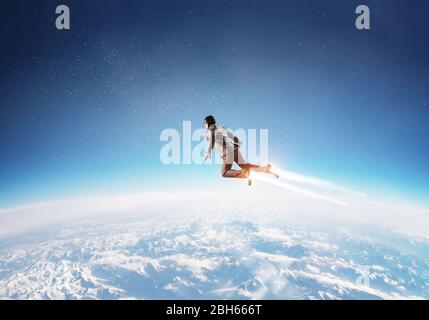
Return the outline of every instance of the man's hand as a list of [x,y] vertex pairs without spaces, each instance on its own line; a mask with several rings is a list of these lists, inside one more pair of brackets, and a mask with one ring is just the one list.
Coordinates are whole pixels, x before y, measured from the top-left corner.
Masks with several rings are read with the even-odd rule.
[[206,161],[209,160],[211,158],[210,154],[206,154],[205,157],[204,162],[208,162]]

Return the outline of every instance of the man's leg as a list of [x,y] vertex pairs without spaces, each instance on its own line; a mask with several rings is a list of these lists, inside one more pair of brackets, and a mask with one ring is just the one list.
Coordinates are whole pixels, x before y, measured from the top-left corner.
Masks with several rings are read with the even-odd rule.
[[241,169],[246,170],[255,169],[260,167],[261,166],[249,163],[248,164],[242,155],[238,147],[234,151],[234,158],[235,162],[239,165]]
[[227,166],[222,165],[222,176],[226,178],[246,178],[246,173],[242,170],[228,169],[228,167],[230,168],[233,166],[231,165],[225,165]]
[[232,169],[232,166],[235,160],[234,151],[232,150],[228,150],[225,155],[225,157],[222,164],[221,171],[222,176],[226,178],[246,178],[246,172],[243,170],[236,170]]

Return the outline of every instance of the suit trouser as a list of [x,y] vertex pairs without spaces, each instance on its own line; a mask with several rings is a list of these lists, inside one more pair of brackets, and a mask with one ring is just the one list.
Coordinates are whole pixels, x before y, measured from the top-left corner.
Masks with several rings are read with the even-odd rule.
[[[222,176],[228,178],[246,178],[246,171],[252,168],[257,168],[260,166],[253,164],[247,163],[240,151],[238,147],[236,147],[231,150],[227,150],[222,162],[221,172]],[[232,169],[233,162],[237,163],[241,170]]]

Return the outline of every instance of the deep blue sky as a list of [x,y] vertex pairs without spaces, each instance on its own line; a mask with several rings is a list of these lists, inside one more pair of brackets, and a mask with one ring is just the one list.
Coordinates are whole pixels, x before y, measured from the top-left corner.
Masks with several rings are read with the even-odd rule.
[[[167,127],[178,128],[183,120],[192,120],[196,127],[206,114],[213,114],[229,128],[268,128],[270,136],[270,157],[278,164],[286,168],[330,180],[376,194],[420,201],[429,198],[429,46],[427,40],[429,3],[422,1],[359,0],[221,1],[96,1],[8,1],[0,2],[0,207],[82,193],[119,188],[161,188],[186,177],[187,183],[198,187],[199,181],[220,183],[219,168],[211,166],[185,166],[165,167],[159,162],[160,132]],[[355,9],[358,4],[367,4],[371,7],[372,31],[359,31],[354,28]],[[66,3],[71,8],[71,31],[55,30],[55,6]]]

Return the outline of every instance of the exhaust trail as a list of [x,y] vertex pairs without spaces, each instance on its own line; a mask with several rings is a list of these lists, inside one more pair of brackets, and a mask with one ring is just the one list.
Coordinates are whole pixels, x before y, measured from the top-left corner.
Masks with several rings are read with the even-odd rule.
[[292,181],[319,187],[333,190],[345,193],[362,198],[364,198],[367,196],[365,194],[336,185],[328,181],[323,180],[316,178],[302,175],[294,172],[283,170],[276,168],[272,170],[280,174],[281,178]]
[[254,174],[252,176],[253,179],[261,181],[267,183],[302,194],[306,195],[313,198],[326,201],[342,206],[348,206],[348,203],[341,201],[335,199],[330,197],[313,192],[297,187],[293,185],[278,181],[266,176]]

